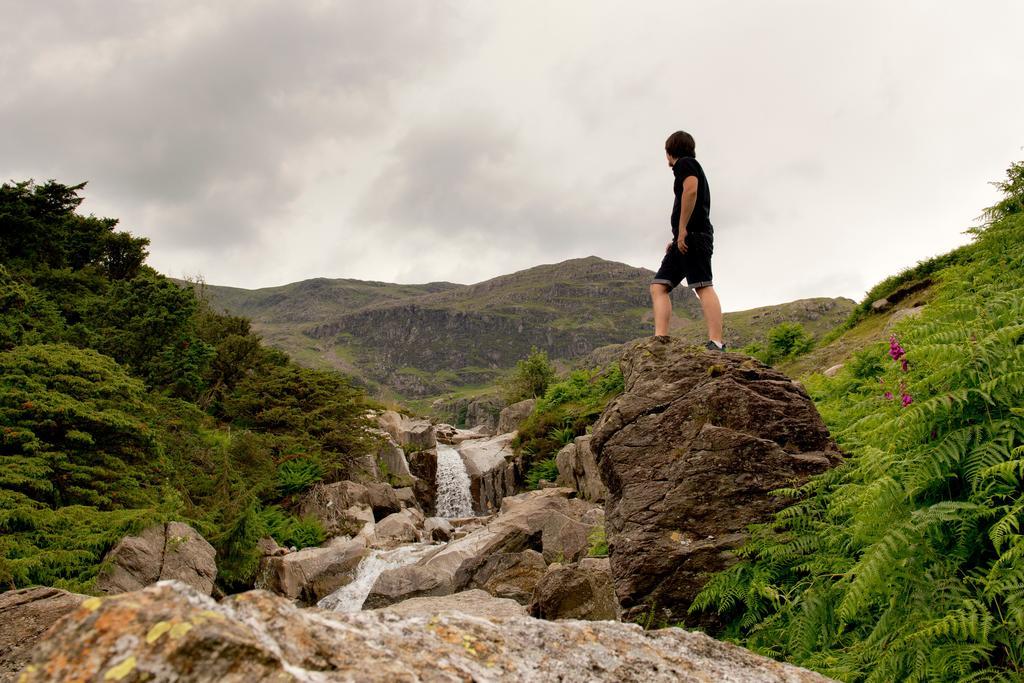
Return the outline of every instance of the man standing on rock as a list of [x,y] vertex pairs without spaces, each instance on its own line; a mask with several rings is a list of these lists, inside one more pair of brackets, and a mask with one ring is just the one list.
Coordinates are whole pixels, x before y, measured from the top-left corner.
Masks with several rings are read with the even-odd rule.
[[650,287],[655,321],[655,340],[668,342],[672,307],[670,293],[685,277],[689,287],[693,288],[700,301],[707,326],[709,340],[706,345],[709,350],[724,351],[721,305],[712,284],[711,260],[713,248],[713,229],[710,219],[710,189],[703,170],[695,157],[695,142],[691,135],[682,130],[669,135],[665,145],[668,164],[673,169],[675,198],[671,218],[673,241],[668,244],[662,263]]

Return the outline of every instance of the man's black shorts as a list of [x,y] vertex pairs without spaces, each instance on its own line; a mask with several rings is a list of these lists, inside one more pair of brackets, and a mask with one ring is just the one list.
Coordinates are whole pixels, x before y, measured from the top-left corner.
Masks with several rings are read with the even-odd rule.
[[713,250],[713,234],[705,232],[697,233],[689,232],[686,237],[687,251],[684,255],[675,244],[665,255],[652,283],[666,284],[670,290],[678,286],[685,276],[690,288],[700,288],[712,285],[711,257]]

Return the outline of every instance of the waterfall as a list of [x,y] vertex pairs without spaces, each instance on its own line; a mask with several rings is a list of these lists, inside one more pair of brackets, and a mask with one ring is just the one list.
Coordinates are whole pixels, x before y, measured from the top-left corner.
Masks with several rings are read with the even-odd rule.
[[354,579],[349,583],[321,599],[316,605],[321,608],[341,612],[353,612],[360,611],[376,580],[384,571],[412,564],[429,551],[438,549],[436,545],[411,544],[388,550],[373,550],[360,562]]
[[437,472],[436,476],[437,492],[436,508],[438,517],[451,518],[468,517],[473,515],[472,499],[470,489],[470,478],[467,472],[463,461],[457,450],[448,445],[437,443]]

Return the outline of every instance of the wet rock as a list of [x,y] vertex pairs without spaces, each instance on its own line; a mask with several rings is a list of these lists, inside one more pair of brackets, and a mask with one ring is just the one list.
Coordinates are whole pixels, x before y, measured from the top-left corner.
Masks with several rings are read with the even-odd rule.
[[586,558],[577,563],[565,565],[553,564],[539,580],[530,603],[530,614],[545,619],[614,620],[618,619],[618,607],[608,559]]
[[436,447],[424,450],[413,452],[408,455],[411,472],[416,479],[414,480],[413,489],[420,507],[426,514],[433,514],[436,508],[437,454]]
[[532,413],[537,401],[535,398],[523,400],[505,407],[500,412],[497,425],[497,432],[500,434],[516,432],[521,424]]
[[470,488],[475,512],[485,514],[496,511],[500,506],[503,498],[515,494],[520,479],[514,459],[511,442],[516,434],[509,433],[486,439],[464,442],[457,449],[464,462],[470,478]]
[[58,620],[78,607],[88,596],[48,587],[32,587],[0,593],[0,676],[0,681],[13,681],[16,675],[29,660],[38,640]]
[[556,483],[561,486],[567,486],[579,492],[580,496],[587,500],[599,503],[604,502],[608,492],[600,476],[600,472],[593,452],[590,446],[591,435],[577,437],[572,443],[562,448],[555,457],[559,472]]
[[535,587],[548,569],[544,556],[532,549],[515,553],[497,553],[488,558],[480,568],[475,572],[469,586],[479,588],[498,598],[509,598],[524,606],[530,604]]
[[659,617],[679,622],[688,618],[687,609],[708,575],[732,563],[732,551],[744,541],[748,524],[765,521],[787,502],[768,493],[780,487],[797,486],[841,462],[841,455],[807,394],[783,374],[741,354],[711,353],[673,341],[668,344],[645,342],[628,351],[621,363],[625,379],[625,392],[610,403],[595,426],[591,443],[608,490],[606,529],[617,596],[628,618],[636,618],[654,603]]
[[468,534],[453,541],[420,559],[416,564],[385,571],[378,578],[365,603],[367,607],[379,607],[408,598],[426,594],[443,595],[459,591],[471,585],[477,573],[492,556],[501,553],[519,553],[525,550],[535,550],[546,557],[567,553],[578,555],[577,547],[565,540],[574,538],[570,530],[563,533],[567,520],[583,524],[583,519],[593,519],[594,504],[568,497],[574,492],[564,488],[536,491],[505,498],[500,512],[486,524],[472,530]]
[[480,617],[445,611],[432,616],[407,616],[387,611],[342,613],[297,608],[286,599],[261,590],[227,597],[221,604],[178,583],[167,583],[115,597],[85,601],[36,645],[21,683],[79,680],[230,682],[258,683],[283,680],[388,682],[393,681],[582,681],[721,681],[811,683],[828,680],[814,673],[783,664],[702,635],[675,628],[645,632],[635,625],[610,622],[543,621],[524,617]]
[[262,558],[257,586],[292,599],[300,600],[308,604],[314,604],[320,599],[353,580],[357,568],[365,553],[366,545],[362,539],[350,540],[344,537],[333,540],[325,546],[307,548],[285,555]]
[[217,573],[214,548],[197,532],[189,525],[179,522],[170,522],[149,527],[137,536],[129,536],[122,539],[104,558],[105,568],[96,579],[96,591],[108,594],[134,591],[161,580],[179,580],[208,595],[212,592]]

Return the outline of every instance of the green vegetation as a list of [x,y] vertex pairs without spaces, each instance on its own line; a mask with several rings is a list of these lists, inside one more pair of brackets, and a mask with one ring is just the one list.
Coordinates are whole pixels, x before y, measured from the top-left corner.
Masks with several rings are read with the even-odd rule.
[[604,525],[602,524],[593,528],[588,538],[589,542],[588,557],[606,557],[610,554]]
[[555,377],[555,371],[550,362],[547,353],[532,347],[528,357],[517,362],[516,367],[507,380],[504,387],[504,397],[507,403],[511,404],[524,400],[543,396],[549,385]]
[[[744,561],[710,579],[692,609],[717,611],[727,620],[726,637],[755,650],[849,681],[1020,680],[1024,669],[1024,303],[1024,165],[1015,164],[1002,188],[1008,196],[988,213],[990,223],[973,231],[975,242],[879,285],[865,298],[865,304],[924,274],[935,282],[933,296],[921,317],[902,320],[889,344],[883,337],[853,356],[836,377],[811,376],[805,384],[848,458],[845,464],[797,489],[776,492],[795,501],[769,524],[758,526],[740,554]],[[867,314],[863,303],[851,320]]]
[[280,352],[263,348],[246,319],[216,314],[189,289],[183,289],[145,265],[147,241],[115,230],[117,221],[77,215],[82,185],[70,187],[51,182],[6,184],[0,187],[0,416],[0,591],[39,583],[90,592],[103,556],[121,537],[156,522],[178,519],[193,524],[217,548],[220,586],[229,591],[250,585],[256,568],[256,540],[269,534],[285,545],[302,546],[321,542],[325,534],[316,522],[292,515],[292,499],[315,482],[343,478],[356,457],[368,449],[365,396],[338,373],[301,369]]
[[588,428],[595,422],[609,401],[624,390],[623,376],[616,362],[605,368],[573,371],[563,380],[550,385],[527,418],[520,426],[512,445],[518,454],[527,456],[530,468],[527,473],[527,478],[533,489],[541,478],[552,480],[558,475],[554,457],[563,446],[572,442],[575,437],[585,434]]
[[786,322],[773,327],[768,331],[765,343],[752,343],[742,350],[768,365],[773,365],[781,361],[791,359],[808,352],[813,348],[814,343],[812,338],[800,323],[794,322]]

